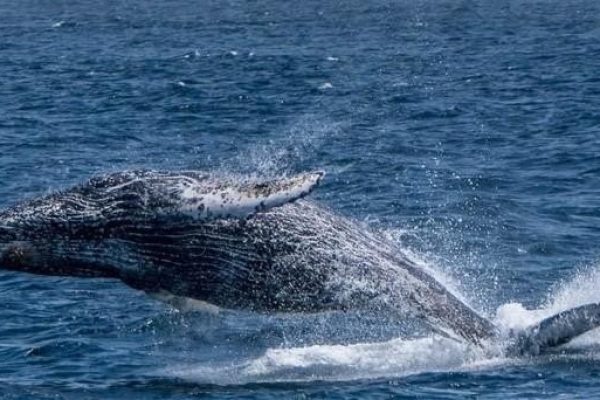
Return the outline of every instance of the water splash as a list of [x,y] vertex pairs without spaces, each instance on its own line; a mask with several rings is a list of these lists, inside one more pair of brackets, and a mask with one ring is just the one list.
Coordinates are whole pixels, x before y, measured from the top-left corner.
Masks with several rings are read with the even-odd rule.
[[549,313],[555,313],[565,309],[574,307],[580,305],[600,302],[600,292],[598,289],[600,286],[600,263],[580,270],[571,278],[559,283],[548,297],[543,308],[548,310]]
[[571,308],[587,304],[600,302],[600,293],[597,288],[600,287],[600,264],[596,266],[579,271],[572,277],[557,284],[549,294],[539,309],[531,310],[527,310],[519,303],[511,303],[500,306],[497,311],[496,316],[496,322],[500,325],[509,328],[515,328],[528,326],[540,321],[545,318]]
[[256,179],[261,179],[287,176],[295,170],[306,169],[305,165],[310,165],[312,169],[320,167],[319,162],[310,162],[311,158],[333,137],[338,136],[342,128],[342,124],[311,115],[307,115],[300,118],[288,127],[283,129],[286,133],[277,139],[260,142],[255,141],[248,147],[237,153],[234,157],[219,164],[215,169],[219,174],[252,177]]

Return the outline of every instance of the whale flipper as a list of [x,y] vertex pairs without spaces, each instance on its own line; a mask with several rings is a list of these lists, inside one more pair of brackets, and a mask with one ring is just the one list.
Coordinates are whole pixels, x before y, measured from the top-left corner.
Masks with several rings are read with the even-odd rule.
[[171,215],[183,214],[192,218],[202,220],[225,218],[245,218],[257,212],[265,211],[297,200],[309,194],[319,183],[324,174],[319,172],[296,175],[290,178],[280,179],[259,183],[237,184],[217,183],[213,185],[204,181],[196,182],[184,180],[179,183],[173,188],[167,188],[174,202],[171,207],[164,207],[156,211],[162,214]]
[[121,208],[130,216],[137,214],[167,217],[184,216],[199,220],[206,220],[224,218],[245,218],[257,212],[263,211],[289,203],[308,195],[319,183],[324,174],[323,172],[304,173],[291,177],[256,183],[256,182],[245,183],[231,182],[193,171],[173,173],[175,172],[134,171],[125,173],[114,174],[88,183],[96,189],[102,188],[105,196],[112,197],[112,212]]
[[520,334],[516,341],[514,351],[521,354],[539,354],[545,350],[565,344],[577,337],[587,332],[600,326],[600,303],[591,303],[566,310],[544,319],[540,322],[528,328]]

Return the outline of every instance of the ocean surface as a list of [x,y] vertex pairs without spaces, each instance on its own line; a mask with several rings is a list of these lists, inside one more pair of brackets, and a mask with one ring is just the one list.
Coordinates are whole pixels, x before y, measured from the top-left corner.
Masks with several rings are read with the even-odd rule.
[[[600,1],[586,0],[211,1],[110,0],[99,2],[75,0],[0,0],[0,207],[79,183],[93,175],[125,169],[194,169],[266,179],[309,170],[324,170],[328,175],[310,198],[391,238],[400,250],[434,269],[436,276],[488,318],[507,325],[531,322],[537,316],[600,299]],[[413,337],[374,317],[351,312],[304,315],[259,315],[241,312],[182,313],[116,281],[43,277],[0,271],[0,399],[124,399],[441,398],[445,399],[600,398],[600,334],[592,331],[567,346],[541,356],[511,357],[436,336]]]

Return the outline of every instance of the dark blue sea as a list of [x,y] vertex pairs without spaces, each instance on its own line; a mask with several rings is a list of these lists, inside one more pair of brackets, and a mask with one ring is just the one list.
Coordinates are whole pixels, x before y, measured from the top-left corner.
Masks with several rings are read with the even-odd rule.
[[[81,182],[94,175],[126,169],[193,169],[266,178],[313,170],[326,170],[327,176],[311,198],[346,217],[368,225],[397,242],[398,248],[430,266],[448,286],[490,319],[510,325],[580,304],[600,301],[600,2],[592,0],[447,0],[300,1],[0,0],[0,206],[4,207]],[[349,312],[302,315],[260,315],[247,312],[183,313],[115,280],[43,277],[0,271],[0,399],[313,399],[439,398],[443,399],[600,398],[600,334],[593,331],[552,352],[538,356],[513,357],[486,353],[475,347],[431,335],[413,338],[372,317]]]

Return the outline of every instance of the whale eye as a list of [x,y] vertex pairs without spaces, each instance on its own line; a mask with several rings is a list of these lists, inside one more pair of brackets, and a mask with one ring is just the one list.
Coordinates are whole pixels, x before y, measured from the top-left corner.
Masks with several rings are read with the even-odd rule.
[[11,243],[11,244],[7,245],[2,252],[1,262],[3,266],[8,267],[13,266],[17,266],[22,263],[24,256],[23,248],[22,248]]
[[2,251],[0,258],[0,266],[5,268],[26,269],[35,266],[37,257],[35,255],[35,251],[33,250],[32,246],[24,242],[13,242],[6,245]]

